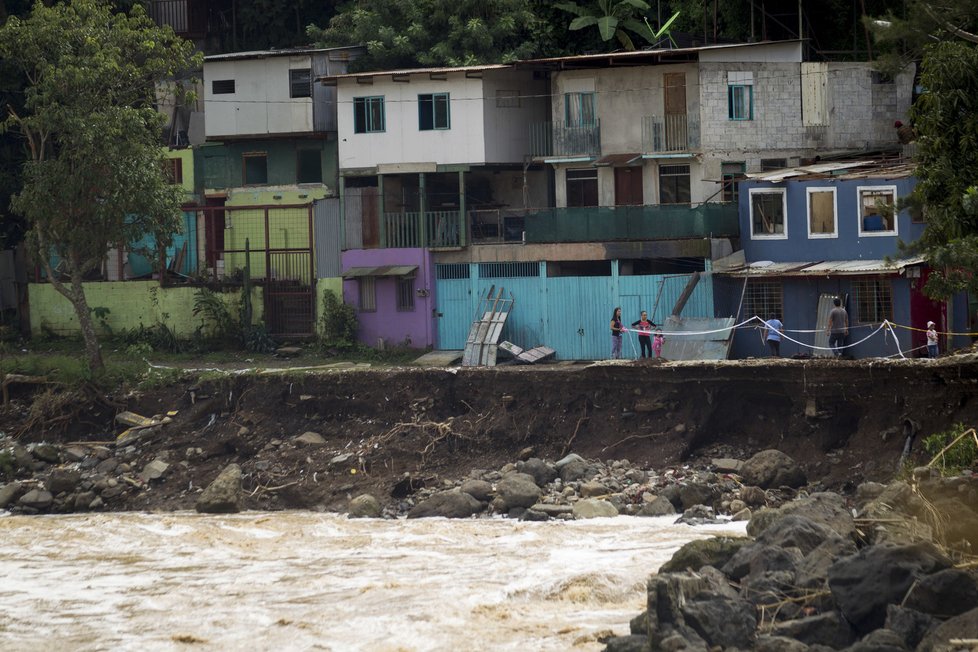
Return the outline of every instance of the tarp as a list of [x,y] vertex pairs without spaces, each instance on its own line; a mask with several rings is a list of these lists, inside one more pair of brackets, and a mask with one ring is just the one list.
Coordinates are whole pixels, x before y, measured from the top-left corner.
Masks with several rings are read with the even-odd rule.
[[409,276],[416,273],[418,266],[414,265],[390,265],[386,266],[364,267],[352,267],[343,272],[342,277],[346,279],[362,277],[370,277]]

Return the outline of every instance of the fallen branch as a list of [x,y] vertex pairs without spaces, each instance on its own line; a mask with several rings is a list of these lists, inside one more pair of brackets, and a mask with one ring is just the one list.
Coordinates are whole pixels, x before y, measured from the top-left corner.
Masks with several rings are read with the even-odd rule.
[[651,438],[661,433],[651,433],[644,435],[631,435],[620,440],[601,449],[602,453],[610,449],[618,446],[622,444],[627,441],[634,439],[640,439]]
[[584,422],[589,421],[589,417],[587,415],[587,403],[585,400],[583,414],[578,420],[573,433],[563,447],[559,457],[563,458],[569,451],[573,442],[577,435],[581,426]]

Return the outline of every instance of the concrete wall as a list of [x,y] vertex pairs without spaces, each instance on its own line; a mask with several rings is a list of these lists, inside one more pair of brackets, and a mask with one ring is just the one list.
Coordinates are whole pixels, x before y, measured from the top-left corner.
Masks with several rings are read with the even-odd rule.
[[[485,161],[491,163],[521,162],[529,152],[529,124],[544,122],[548,119],[548,107],[547,96],[550,84],[543,80],[534,81],[530,71],[486,72],[483,84],[483,121],[485,149]],[[497,91],[515,91],[519,93],[518,106],[498,106],[509,102],[497,102]]]
[[[827,179],[808,181],[788,181],[780,184],[746,181],[741,183],[739,204],[741,240],[747,261],[771,260],[777,262],[802,261],[879,259],[898,255],[897,241],[913,242],[922,235],[925,224],[912,222],[909,211],[905,210],[898,213],[896,233],[883,235],[859,232],[859,210],[857,192],[859,188],[896,186],[897,200],[908,195],[915,185],[915,179],[908,177],[896,179],[883,178],[840,180]],[[752,236],[750,220],[750,189],[784,189],[787,203],[786,226],[786,237],[782,239],[759,239]],[[809,189],[836,189],[837,237],[810,237],[808,233],[807,191]]]
[[[377,346],[380,337],[389,345],[398,345],[406,343],[411,347],[424,348],[434,345],[436,333],[433,312],[435,304],[435,284],[431,254],[423,249],[384,249],[343,251],[343,270],[353,267],[371,267],[385,265],[418,265],[414,284],[415,292],[414,311],[397,311],[397,277],[376,277],[376,311],[370,312],[361,310],[359,304],[359,281],[351,279],[343,281],[343,302],[356,307],[359,324],[358,340],[370,346]],[[418,296],[418,290],[422,290],[424,296]]]
[[[204,86],[205,130],[208,138],[231,136],[301,133],[313,131],[313,98],[290,98],[289,69],[311,68],[311,58],[307,55],[221,61],[207,61],[204,65]],[[212,85],[213,80],[229,80],[235,80],[235,93],[214,95]]]
[[[332,139],[296,139],[281,138],[275,139],[244,141],[232,141],[220,144],[212,143],[194,149],[196,172],[195,180],[198,193],[240,187],[244,185],[242,160],[246,153],[265,152],[267,163],[267,186],[297,185],[297,152],[301,149],[319,149],[322,174],[322,184],[308,183],[297,187],[314,191],[318,189],[326,196],[335,196],[338,188],[337,181],[336,141]],[[256,189],[264,189],[264,186],[251,186]]]
[[[158,281],[127,281],[123,282],[96,282],[84,284],[86,296],[90,308],[106,308],[110,310],[105,320],[112,331],[153,326],[158,323],[164,323],[179,337],[192,337],[197,327],[204,323],[202,318],[193,315],[194,295],[196,288],[186,286],[160,288]],[[48,283],[31,283],[29,287],[30,323],[32,336],[51,334],[61,336],[75,336],[80,333],[73,305]],[[252,289],[253,317],[255,323],[261,323],[263,312],[263,291],[259,286]],[[219,294],[236,308],[240,299],[240,291]],[[94,319],[98,329],[100,320]]]

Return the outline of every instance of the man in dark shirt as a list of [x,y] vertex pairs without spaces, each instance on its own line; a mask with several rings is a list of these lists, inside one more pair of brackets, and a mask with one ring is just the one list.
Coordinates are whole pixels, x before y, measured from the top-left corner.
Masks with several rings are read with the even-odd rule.
[[827,332],[829,336],[829,345],[836,357],[841,357],[842,353],[842,349],[845,345],[845,339],[848,334],[848,316],[846,311],[841,305],[841,301],[838,297],[833,300],[834,308],[829,312]]

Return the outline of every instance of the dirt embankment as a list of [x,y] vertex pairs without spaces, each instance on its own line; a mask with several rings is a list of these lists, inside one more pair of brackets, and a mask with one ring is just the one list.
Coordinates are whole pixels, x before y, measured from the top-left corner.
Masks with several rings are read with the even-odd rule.
[[[443,369],[347,370],[298,375],[246,375],[198,383],[190,382],[147,393],[117,398],[111,409],[103,399],[86,404],[66,429],[50,430],[45,424],[63,424],[54,413],[42,419],[30,411],[31,396],[21,393],[0,415],[0,431],[18,433],[17,442],[112,442],[122,429],[113,423],[114,413],[123,408],[148,417],[175,411],[169,424],[148,430],[128,446],[81,446],[78,463],[94,465],[110,457],[120,464],[118,488],[105,502],[103,509],[191,509],[201,489],[231,462],[241,465],[247,497],[242,507],[259,509],[302,508],[344,509],[351,496],[370,491],[384,502],[445,478],[465,477],[472,468],[497,469],[531,447],[535,456],[556,459],[569,452],[596,459],[628,459],[635,465],[657,469],[680,464],[700,464],[712,457],[746,458],[763,449],[778,448],[802,463],[810,482],[841,490],[865,480],[886,480],[892,476],[904,446],[904,419],[913,419],[921,428],[913,449],[919,454],[921,438],[960,422],[978,424],[978,357],[969,355],[940,361],[765,361],[651,364],[637,362],[488,369]],[[166,463],[160,478],[140,479],[139,472],[156,459]]]

